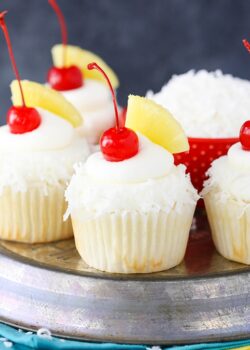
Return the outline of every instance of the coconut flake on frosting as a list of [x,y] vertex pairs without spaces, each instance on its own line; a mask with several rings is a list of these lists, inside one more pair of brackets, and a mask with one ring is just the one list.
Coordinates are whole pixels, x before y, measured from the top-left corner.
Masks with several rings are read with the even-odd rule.
[[154,144],[144,137],[138,135],[141,146],[141,150],[136,156],[120,162],[109,162],[104,160],[100,153],[91,155],[84,165],[77,166],[66,193],[66,199],[68,202],[68,210],[65,217],[75,211],[84,209],[84,215],[97,216],[107,213],[121,211],[127,212],[136,210],[142,212],[147,212],[153,210],[157,211],[162,210],[168,212],[175,206],[177,210],[181,210],[183,204],[193,204],[197,201],[198,196],[196,191],[191,184],[189,176],[185,174],[185,168],[182,164],[177,167],[173,165],[173,156],[163,148]]
[[205,186],[202,195],[205,195],[211,191],[218,194],[216,194],[217,200],[226,201],[231,198],[232,198],[238,201],[250,202],[250,151],[246,151],[242,149],[240,143],[237,143],[231,147],[228,152],[228,155],[221,157],[213,162],[210,168],[206,174],[210,177],[204,184]]
[[186,133],[190,137],[209,137],[213,138],[222,137],[238,137],[239,131],[242,124],[249,119],[250,103],[250,82],[246,80],[240,79],[227,74],[225,75],[219,70],[212,72],[208,72],[205,70],[196,71],[192,70],[182,75],[174,75],[170,81],[162,88],[160,92],[153,94],[152,90],[147,93],[147,97],[167,108],[182,125]]
[[81,139],[77,134],[76,130],[65,120],[40,108],[38,108],[42,121],[39,127],[31,132],[20,134],[11,134],[7,126],[0,127],[0,195],[5,187],[11,187],[14,192],[22,191],[23,192],[27,191],[28,187],[38,185],[43,187],[44,194],[46,194],[48,186],[55,185],[64,184],[70,180],[73,172],[73,165],[77,162],[84,161],[89,153],[89,148],[85,139]]

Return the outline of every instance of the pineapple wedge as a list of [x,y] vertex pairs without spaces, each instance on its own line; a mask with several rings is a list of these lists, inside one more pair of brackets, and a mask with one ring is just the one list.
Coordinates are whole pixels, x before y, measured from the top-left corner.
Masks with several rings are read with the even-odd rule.
[[[72,65],[76,65],[82,70],[84,78],[96,80],[100,81],[106,84],[106,81],[102,75],[98,71],[94,70],[88,70],[87,65],[92,62],[96,62],[97,64],[101,66],[108,76],[111,82],[112,86],[116,89],[119,85],[119,81],[116,75],[112,69],[98,56],[90,51],[84,50],[77,46],[67,45],[66,52],[66,66]],[[62,67],[63,63],[62,61],[63,57],[63,44],[58,44],[52,47],[52,54],[53,64],[57,67]]]
[[126,118],[126,127],[139,132],[150,139],[153,142],[163,147],[172,153],[178,153],[190,150],[188,140],[181,126],[174,118],[169,111],[149,99],[138,96],[130,95],[128,99],[128,104]]
[[[65,99],[62,94],[44,85],[34,82],[26,80],[21,81],[23,90],[26,103],[28,107],[40,107],[49,111],[65,119],[69,122],[75,127],[81,126],[83,120],[81,116],[74,106]],[[22,104],[22,101],[18,81],[14,80],[11,84],[10,89],[11,87],[12,99],[13,105],[17,106]]]

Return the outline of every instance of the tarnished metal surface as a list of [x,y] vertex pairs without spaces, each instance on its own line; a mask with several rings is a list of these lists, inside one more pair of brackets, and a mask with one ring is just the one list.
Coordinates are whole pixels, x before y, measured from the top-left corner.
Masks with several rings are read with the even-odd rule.
[[47,327],[55,334],[83,339],[117,342],[159,344],[186,343],[244,338],[250,335],[250,270],[247,266],[227,261],[215,252],[206,228],[200,226],[198,231],[192,233],[184,262],[177,267],[165,272],[143,275],[118,275],[101,273],[87,267],[80,259],[74,247],[73,241],[67,241],[46,245],[27,245],[5,242],[0,242],[0,319],[15,324],[29,328]]

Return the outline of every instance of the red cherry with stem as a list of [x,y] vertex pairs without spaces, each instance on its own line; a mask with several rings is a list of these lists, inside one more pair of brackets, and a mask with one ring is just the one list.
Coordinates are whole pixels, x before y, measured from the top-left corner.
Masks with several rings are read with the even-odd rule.
[[138,137],[136,133],[129,129],[125,127],[121,127],[118,129],[116,127],[108,129],[104,132],[100,140],[101,150],[105,159],[112,162],[117,162],[125,160],[130,158],[134,156],[138,153],[139,146]]
[[5,22],[4,17],[7,12],[8,11],[4,11],[0,13],[0,25],[5,37],[7,45],[12,66],[15,75],[18,82],[21,96],[22,100],[22,106],[12,106],[9,110],[7,114],[7,123],[10,129],[10,132],[13,133],[23,134],[24,133],[29,132],[35,129],[40,125],[41,121],[41,116],[35,108],[28,107],[26,106],[23,91],[19,73],[17,67],[13,52],[11,43],[6,23]]
[[100,140],[100,147],[102,152],[105,159],[109,161],[116,162],[122,161],[130,158],[137,154],[139,150],[139,142],[137,134],[132,130],[125,127],[121,127],[119,123],[118,109],[115,94],[109,78],[103,70],[97,63],[93,62],[93,63],[88,64],[88,69],[91,70],[95,69],[99,71],[103,75],[107,82],[111,91],[114,107],[116,123],[116,126],[105,131],[102,136]]
[[68,38],[67,29],[65,19],[63,14],[60,8],[55,0],[47,0],[53,9],[57,16],[60,25],[61,31],[62,40],[63,48],[63,67],[57,67],[53,66],[49,69],[47,77],[47,81],[53,89],[60,91],[70,90],[78,88],[83,86],[83,74],[81,70],[76,66],[72,65],[73,66],[66,67],[67,46]]
[[17,134],[21,134],[25,132],[29,132],[35,129],[40,125],[41,119],[40,115],[36,109],[34,108],[29,108],[25,106],[12,106],[9,110],[7,114],[7,123],[10,127],[11,133]]
[[239,138],[243,149],[249,151],[250,151],[250,120],[247,120],[242,126],[240,130],[240,134]]

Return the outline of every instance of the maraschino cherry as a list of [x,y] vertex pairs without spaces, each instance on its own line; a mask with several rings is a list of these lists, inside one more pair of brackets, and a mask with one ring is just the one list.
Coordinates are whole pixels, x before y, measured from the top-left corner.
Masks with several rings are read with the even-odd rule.
[[243,149],[249,151],[250,151],[250,120],[247,120],[242,126],[240,130],[240,134],[239,138]]
[[35,129],[40,125],[41,121],[41,116],[35,108],[28,107],[26,106],[19,73],[17,67],[13,52],[9,35],[7,27],[5,22],[4,17],[7,12],[8,11],[0,12],[0,25],[3,31],[6,41],[14,73],[19,84],[20,91],[22,100],[22,106],[13,106],[8,110],[7,117],[7,123],[9,126],[11,133],[18,134],[22,134],[31,131]]
[[130,158],[134,156],[138,153],[139,147],[139,142],[137,134],[132,130],[125,127],[121,127],[119,123],[118,109],[115,94],[109,78],[103,70],[97,63],[93,62],[93,63],[88,64],[88,69],[91,70],[95,69],[101,72],[107,81],[112,94],[116,121],[116,126],[105,131],[102,136],[100,140],[100,147],[102,152],[105,159],[112,162],[118,162]]
[[52,66],[48,71],[47,80],[51,87],[56,90],[61,91],[70,90],[78,88],[83,86],[83,75],[81,71],[77,66],[73,65],[66,67],[67,42],[68,40],[67,30],[65,20],[62,12],[56,1],[57,0],[47,0],[57,15],[61,30],[63,49],[63,67],[59,68],[59,67]]
[[249,53],[250,53],[250,44],[247,39],[244,39],[242,40],[243,44]]

